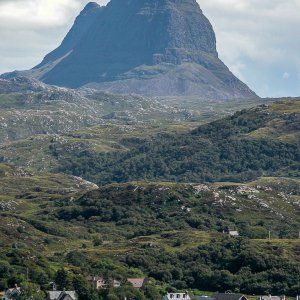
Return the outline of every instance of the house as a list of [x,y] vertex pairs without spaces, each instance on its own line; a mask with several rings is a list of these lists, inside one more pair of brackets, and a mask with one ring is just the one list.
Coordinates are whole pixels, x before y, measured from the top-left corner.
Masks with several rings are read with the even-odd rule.
[[112,286],[115,288],[117,288],[121,286],[121,281],[117,280],[112,280]]
[[95,289],[104,289],[108,288],[109,285],[115,288],[117,288],[121,286],[121,281],[117,280],[114,279],[109,281],[110,284],[108,285],[106,280],[102,277],[96,276],[91,276],[87,277],[87,279],[92,285]]
[[269,295],[267,296],[262,296],[261,295],[260,300],[285,300],[285,296],[281,297],[279,296],[275,296]]
[[48,291],[46,300],[77,300],[77,297],[75,291]]
[[191,300],[190,296],[186,293],[170,293],[166,294],[163,298],[163,300]]
[[142,288],[144,287],[146,283],[148,283],[149,280],[146,278],[128,278],[127,281],[128,282],[132,284],[134,288]]
[[239,232],[237,231],[229,231],[229,235],[234,237],[238,237],[239,236]]
[[21,293],[20,287],[15,286],[17,287],[9,289],[8,289],[3,293],[2,294],[1,296],[0,294],[0,299],[3,300],[10,300],[15,298],[13,297]]
[[87,279],[92,285],[95,289],[105,289],[107,286],[107,284],[103,277],[95,276],[89,276]]
[[247,299],[244,295],[240,294],[228,293],[217,293],[212,296],[212,298],[215,300],[247,300]]
[[215,300],[211,297],[207,296],[196,296],[192,297],[192,300]]

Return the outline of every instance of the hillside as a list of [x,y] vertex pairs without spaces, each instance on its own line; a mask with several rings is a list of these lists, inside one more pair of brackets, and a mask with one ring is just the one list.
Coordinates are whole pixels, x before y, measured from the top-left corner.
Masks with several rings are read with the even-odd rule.
[[167,133],[150,140],[141,140],[127,152],[96,153],[92,151],[75,152],[70,151],[66,157],[64,148],[56,147],[55,142],[52,146],[52,155],[56,157],[60,166],[57,170],[74,174],[98,183],[123,182],[137,180],[189,182],[234,181],[241,182],[251,180],[260,176],[288,176],[299,177],[300,148],[299,139],[299,100],[287,100],[238,112],[232,116],[203,125],[189,132],[178,134]]
[[[300,243],[298,238],[300,225],[298,216],[300,211],[299,152],[299,99],[286,99],[238,112],[230,116],[194,127],[198,122],[154,124],[146,123],[96,125],[63,134],[32,136],[26,139],[2,144],[0,150],[1,160],[7,163],[0,163],[0,289],[24,282],[27,271],[30,281],[39,285],[44,290],[49,289],[49,282],[55,280],[61,288],[74,288],[83,300],[89,294],[89,299],[102,300],[107,299],[107,291],[114,300],[134,294],[139,299],[157,299],[168,290],[203,290],[207,292],[231,290],[249,294],[283,294],[293,296],[298,292]],[[96,274],[119,279],[124,285],[120,288],[94,293],[84,276]],[[126,277],[150,276],[151,282],[141,293],[125,284]],[[240,237],[228,237],[228,231],[239,231]],[[113,185],[96,185],[85,180]]]
[[24,71],[17,71],[2,75],[2,78],[12,78],[16,76],[22,76],[39,79],[45,83],[74,88],[85,86],[102,90],[111,93],[128,94],[132,93],[149,96],[179,96],[196,95],[202,99],[224,100],[257,98],[257,95],[235,76],[230,71],[219,58],[216,48],[216,39],[214,31],[208,19],[204,15],[196,0],[173,1],[169,0],[137,0],[131,1],[111,0],[107,5],[102,7],[94,3],[89,3],[76,19],[73,26],[59,47],[47,55],[41,63],[30,70]]
[[88,90],[77,91],[48,85],[44,84],[39,81],[22,77],[18,77],[10,80],[0,80],[0,144],[6,142],[22,139],[38,134],[64,134],[84,127],[88,127],[99,124],[107,124],[148,123],[154,123],[178,121],[192,118],[193,113],[188,114],[187,109],[176,109],[166,105],[160,104],[156,99],[134,96],[119,96]]
[[[299,224],[299,181],[282,178],[264,178],[246,184],[220,183],[211,185],[193,184],[147,183],[140,182],[106,186],[89,192],[84,189],[95,189],[95,187],[83,184],[80,188],[77,179],[60,175],[38,178],[8,172],[4,179],[7,187],[11,186],[9,200],[1,194],[0,223],[0,262],[5,268],[0,269],[0,286],[17,279],[18,283],[28,267],[30,279],[46,288],[49,281],[53,280],[57,271],[63,265],[71,274],[103,274],[123,280],[128,276],[152,276],[152,284],[162,292],[169,288],[212,290],[226,291],[230,288],[246,293],[284,293],[292,296],[297,288],[299,269],[300,242],[297,240]],[[226,233],[221,233],[228,230],[238,230],[242,238],[228,238]],[[283,285],[278,285],[276,274],[281,267],[285,269],[282,281]],[[22,191],[13,192],[15,184],[20,184]],[[272,241],[267,240],[269,229],[272,235]],[[99,294],[98,299],[106,299],[104,295]],[[27,188],[21,187],[26,180]],[[3,170],[11,167],[2,165]],[[81,285],[86,281],[80,279]]]

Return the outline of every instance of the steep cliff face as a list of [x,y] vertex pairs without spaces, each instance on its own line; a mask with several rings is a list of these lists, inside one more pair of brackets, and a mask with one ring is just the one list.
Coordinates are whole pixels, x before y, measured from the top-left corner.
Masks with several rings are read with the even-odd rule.
[[71,52],[80,42],[83,39],[90,29],[92,25],[99,16],[103,10],[103,7],[100,7],[96,2],[89,2],[84,9],[76,19],[73,26],[67,35],[64,39],[61,45],[56,49],[48,54],[44,59],[41,64],[40,64],[33,69],[38,69],[47,64],[60,59]]
[[252,98],[257,96],[247,86],[237,79],[219,59],[217,51],[215,34],[209,20],[205,17],[196,0],[111,0],[105,8],[93,3],[88,4],[76,20],[73,27],[65,38],[60,47],[46,56],[42,63],[27,73],[47,83],[75,88],[87,85],[92,87],[119,93],[135,93],[154,96],[185,95],[198,95],[204,98],[226,99],[231,98]]

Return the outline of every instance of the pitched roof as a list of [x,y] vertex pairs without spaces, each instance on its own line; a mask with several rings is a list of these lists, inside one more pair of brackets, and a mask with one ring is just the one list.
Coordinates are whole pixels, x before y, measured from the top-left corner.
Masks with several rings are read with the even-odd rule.
[[5,295],[11,295],[16,293],[20,293],[21,291],[20,287],[16,287],[14,288],[8,289],[5,291]]
[[145,282],[145,278],[128,278],[127,281],[131,283],[134,286],[132,287],[138,288],[142,288]]
[[243,299],[241,298],[247,299],[244,295],[240,294],[226,293],[217,293],[212,296],[213,299],[218,300],[238,300]]
[[76,296],[75,291],[49,291],[48,294],[49,297],[47,298],[50,300],[59,300],[64,299],[64,297],[68,295],[69,296],[73,299],[76,300]]

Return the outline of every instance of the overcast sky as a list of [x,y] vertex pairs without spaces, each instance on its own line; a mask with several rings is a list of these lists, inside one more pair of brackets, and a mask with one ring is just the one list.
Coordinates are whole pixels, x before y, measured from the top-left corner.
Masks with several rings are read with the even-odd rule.
[[[221,58],[237,76],[245,82],[261,96],[300,96],[300,0],[198,0],[203,12],[210,20],[216,32],[217,38],[218,51]],[[39,63],[46,54],[58,46],[70,28],[75,18],[83,7],[89,1],[85,0],[0,0],[0,73],[16,70],[28,69]],[[107,0],[98,0],[98,4],[107,4]]]

